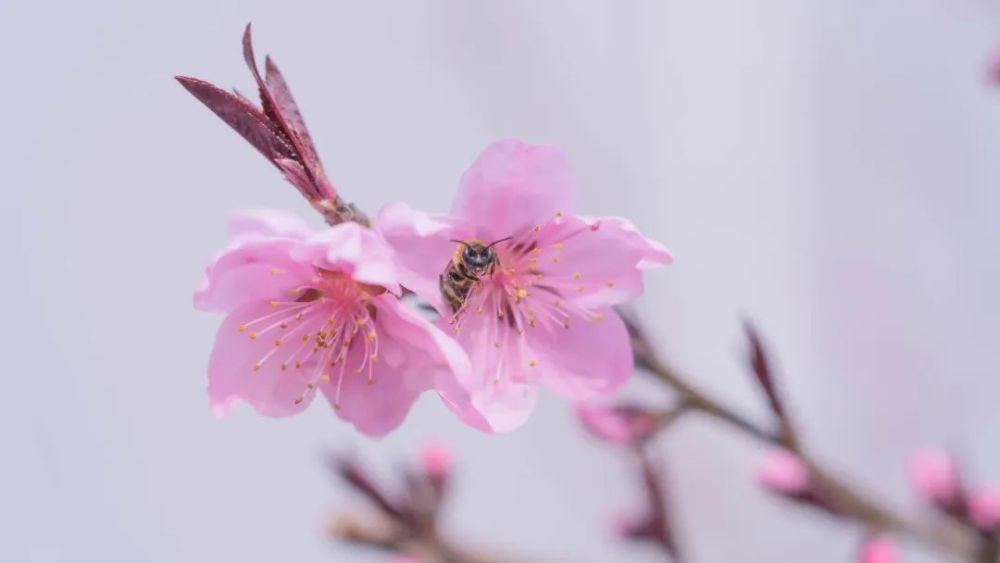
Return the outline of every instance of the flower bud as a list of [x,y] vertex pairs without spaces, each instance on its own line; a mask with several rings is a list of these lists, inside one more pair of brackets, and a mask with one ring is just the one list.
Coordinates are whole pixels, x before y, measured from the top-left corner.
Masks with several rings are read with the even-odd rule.
[[859,563],[898,563],[900,560],[896,543],[891,538],[884,536],[873,536],[866,541],[861,550],[859,559]]
[[653,412],[635,405],[606,405],[582,404],[576,406],[576,414],[585,429],[593,436],[611,444],[624,445],[632,444],[644,440],[653,434],[659,426],[660,416]]
[[773,450],[767,454],[757,468],[757,479],[760,485],[768,490],[784,496],[799,497],[807,495],[811,490],[809,470],[799,457],[785,450]]
[[451,473],[454,463],[454,457],[453,450],[446,443],[437,441],[430,441],[423,444],[420,451],[420,457],[425,472],[431,479],[442,481],[446,479]]
[[939,449],[928,449],[918,453],[912,458],[910,466],[910,474],[912,485],[919,495],[928,500],[938,503],[949,502],[957,496],[959,491],[959,481],[957,465],[948,453]]
[[985,532],[994,532],[1000,529],[1000,488],[993,487],[974,491],[970,496],[968,501],[970,517],[976,527]]

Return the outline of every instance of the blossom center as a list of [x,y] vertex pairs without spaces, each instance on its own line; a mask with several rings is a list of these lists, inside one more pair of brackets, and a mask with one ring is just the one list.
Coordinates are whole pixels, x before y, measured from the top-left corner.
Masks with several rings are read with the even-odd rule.
[[[536,328],[547,333],[568,328],[579,319],[589,323],[603,320],[603,314],[579,303],[578,297],[603,285],[613,286],[613,280],[596,281],[573,269],[574,254],[570,252],[575,244],[586,244],[586,234],[597,229],[593,226],[566,223],[558,213],[553,220],[515,235],[495,247],[497,264],[491,273],[482,276],[473,283],[463,304],[450,320],[456,337],[462,340],[473,337],[488,338],[496,349],[520,347],[517,342]],[[529,355],[520,360],[527,368],[535,367],[539,361]]]
[[[375,322],[376,310],[371,300],[385,292],[385,288],[356,282],[344,273],[316,268],[312,277],[304,282],[293,285],[287,290],[288,298],[268,301],[272,311],[240,325],[238,330],[253,341],[268,341],[272,344],[252,366],[250,371],[275,370],[279,373],[301,371],[306,375],[303,393],[294,400],[297,405],[314,393],[318,385],[333,383],[335,377],[334,408],[340,408],[340,391],[350,363],[350,374],[367,374],[367,383],[374,384],[374,366],[378,359],[379,337]],[[271,269],[271,275],[285,275],[281,270]]]

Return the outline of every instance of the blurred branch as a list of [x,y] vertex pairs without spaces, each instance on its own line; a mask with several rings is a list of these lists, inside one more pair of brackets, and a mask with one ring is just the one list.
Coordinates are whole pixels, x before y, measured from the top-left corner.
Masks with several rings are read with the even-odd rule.
[[425,458],[423,471],[402,469],[402,480],[405,486],[403,495],[390,495],[371,477],[360,463],[350,457],[339,455],[330,456],[328,468],[369,501],[376,512],[375,517],[366,519],[347,515],[339,515],[334,518],[330,530],[332,536],[342,541],[417,558],[423,563],[527,563],[538,560],[474,550],[444,537],[439,532],[440,509],[448,487],[449,469],[441,459],[439,451],[433,451],[431,460]]
[[763,443],[784,448],[798,456],[807,467],[814,486],[834,510],[863,524],[870,529],[896,533],[968,561],[993,562],[993,558],[982,555],[985,551],[975,537],[962,528],[944,523],[931,526],[912,521],[896,513],[833,475],[812,458],[797,438],[780,397],[770,362],[756,330],[750,324],[746,325],[751,347],[750,362],[755,378],[763,390],[776,419],[777,431],[762,427],[686,381],[682,376],[657,355],[649,337],[632,315],[623,315],[632,337],[637,364],[677,393],[689,408],[721,421]]
[[330,529],[332,536],[342,541],[389,552],[409,555],[418,558],[421,562],[434,563],[525,563],[529,560],[502,557],[492,553],[488,555],[474,552],[466,548],[448,542],[439,537],[416,534],[397,522],[385,521],[368,521],[348,516],[342,515],[335,518]]

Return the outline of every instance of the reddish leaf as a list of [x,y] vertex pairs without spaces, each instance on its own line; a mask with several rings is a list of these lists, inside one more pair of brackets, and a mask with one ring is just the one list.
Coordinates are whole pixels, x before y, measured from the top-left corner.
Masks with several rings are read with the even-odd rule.
[[179,76],[175,77],[181,85],[237,132],[267,158],[272,161],[281,158],[288,158],[294,156],[294,150],[289,144],[259,110],[243,98],[225,91],[205,81],[189,77]]
[[320,169],[321,165],[311,137],[305,124],[304,120],[284,77],[270,56],[265,56],[265,82],[274,99],[278,111],[284,118],[301,142],[303,160],[305,165],[314,169]]
[[314,190],[313,183],[301,165],[297,161],[289,159],[276,159],[274,162],[283,173],[286,179],[309,199]]
[[[259,73],[252,45],[252,26],[248,22],[243,36],[243,53],[245,61],[252,73],[257,84],[264,114],[290,142],[301,165],[310,181],[309,192],[304,192],[310,200],[319,199],[334,199],[335,193],[321,169],[309,136],[303,137],[292,123],[303,122],[286,84],[280,74],[272,82],[283,87],[287,103],[279,102],[274,93]],[[295,109],[293,118],[286,111],[290,106]],[[303,123],[300,130],[306,130]]]
[[770,361],[756,328],[748,321],[744,321],[744,327],[750,346],[750,355],[749,359],[751,367],[757,381],[767,397],[771,410],[782,420],[786,420],[786,414],[783,403],[779,395]]

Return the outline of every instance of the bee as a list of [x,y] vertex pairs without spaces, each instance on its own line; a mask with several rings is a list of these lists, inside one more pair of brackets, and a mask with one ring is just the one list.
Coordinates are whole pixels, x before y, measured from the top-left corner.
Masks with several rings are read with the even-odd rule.
[[499,262],[494,246],[513,237],[507,237],[495,241],[487,245],[477,240],[466,241],[454,240],[459,246],[444,272],[440,275],[440,287],[442,294],[454,313],[458,313],[464,305],[473,284],[484,278],[492,276]]

